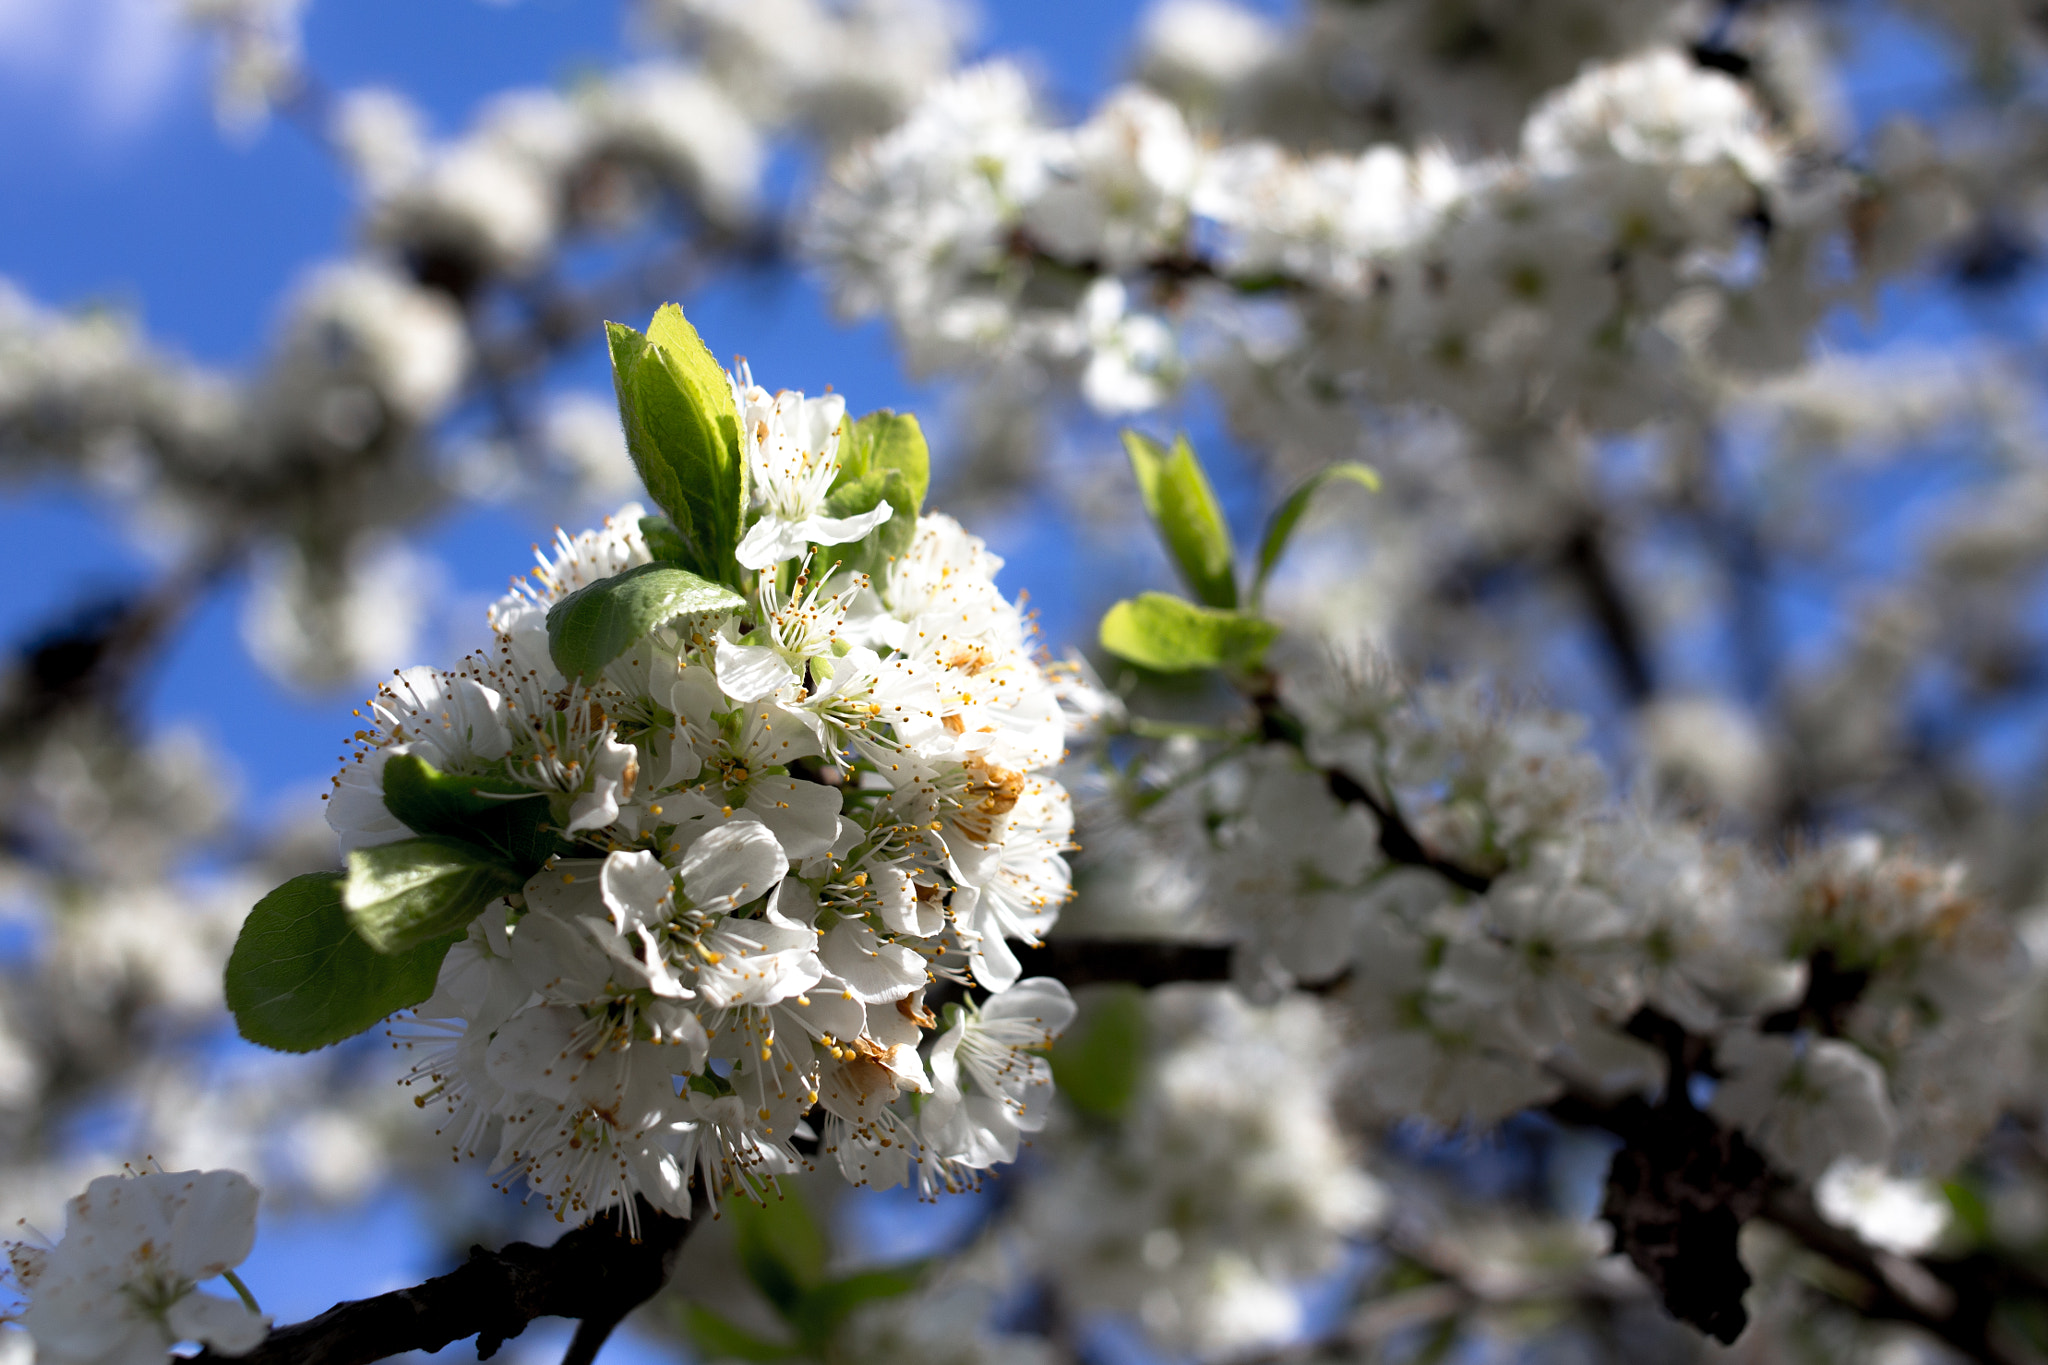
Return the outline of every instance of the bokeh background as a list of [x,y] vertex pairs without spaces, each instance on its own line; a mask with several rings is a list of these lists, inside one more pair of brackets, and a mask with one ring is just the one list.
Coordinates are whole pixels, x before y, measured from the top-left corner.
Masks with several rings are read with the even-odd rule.
[[[308,104],[224,125],[213,84],[218,44],[163,0],[0,0],[0,275],[43,308],[121,314],[160,348],[230,374],[257,367],[280,332],[286,299],[311,267],[355,249],[361,199]],[[355,704],[392,667],[457,656],[484,636],[483,609],[561,521],[573,531],[606,509],[495,480],[485,462],[463,497],[411,526],[390,565],[417,589],[385,640],[333,686],[290,685],[251,656],[248,566],[236,566],[188,602],[152,663],[119,698],[141,734],[193,733],[207,757],[207,780],[234,799],[241,839],[252,846],[314,816]],[[513,86],[566,86],[658,51],[628,5],[570,0],[319,0],[303,14],[303,62],[318,92],[389,85],[415,101],[438,137],[460,134],[488,99]],[[1982,435],[1937,423],[1907,453],[1830,472],[1826,565],[1776,576],[1740,608],[1790,674],[1848,649],[1857,604],[1894,582],[1965,492],[1984,486],[1983,465],[1943,457]],[[854,409],[907,408],[927,416],[943,482],[960,418],[954,389],[907,372],[887,323],[836,318],[823,284],[777,241],[750,258],[723,257],[681,291],[692,320],[721,356],[744,355],[767,386],[841,390]],[[0,593],[0,642],[19,656],[160,580],[181,542],[128,496],[116,462],[87,479],[17,471],[0,490],[0,539],[15,565]],[[1984,231],[1826,314],[1811,341],[1816,354],[1927,357],[1930,373],[1992,353],[2037,368],[2048,287],[2024,235]],[[963,518],[1008,561],[1002,585],[1029,593],[1051,652],[1089,647],[1099,611],[1118,595],[1165,581],[1164,560],[1131,520],[1128,488],[1090,509],[1087,488],[1052,480],[1016,490],[954,482]],[[428,1218],[403,1192],[375,1191],[321,1207],[267,1208],[246,1280],[281,1322],[442,1269],[470,1226],[519,1231],[516,1217]],[[1052,108],[1078,118],[1127,73],[1145,6],[1133,0],[983,0],[963,52],[1020,59]],[[1838,5],[1834,32],[1844,127],[1869,131],[1901,113],[1940,121],[1976,83],[1964,55],[1888,5]],[[1595,745],[1624,775],[1646,769],[1645,743],[1592,624],[1572,616],[1521,657],[1510,686],[1590,714]],[[1935,680],[1917,708],[1992,790],[2029,788],[2048,717],[2048,687],[2017,688],[1994,710]],[[1412,1134],[1407,1158],[1458,1167],[1475,1192],[1539,1184],[1556,1207],[1591,1213],[1608,1148],[1547,1130],[1445,1154]],[[842,1256],[882,1263],[958,1244],[1002,1190],[923,1207],[902,1193],[849,1195],[832,1214]],[[1193,434],[1245,540],[1288,479],[1235,445],[1214,399],[1196,390],[1146,421]],[[1674,694],[1745,698],[1744,643],[1725,624],[1688,630],[1676,608],[1657,645],[1663,685]],[[1113,484],[1122,478],[1113,420],[1076,409],[1064,413],[1047,467]],[[608,393],[606,359],[594,331],[513,396],[533,414],[564,392]],[[820,170],[816,149],[784,141],[772,152],[763,221],[794,204]],[[488,440],[503,412],[472,392],[440,424],[447,449]],[[1335,1311],[1369,1259],[1364,1251],[1304,1291],[1314,1321]],[[83,1148],[120,1147],[122,1114],[87,1108],[63,1138]],[[1127,1324],[1095,1324],[1087,1348],[1099,1360],[1151,1358]],[[1625,582],[1662,581],[1654,526],[1621,559]],[[676,1343],[624,1337],[606,1352],[614,1364],[675,1357]],[[257,1064],[250,1048],[222,1032],[204,1045],[222,1075]],[[560,1349],[562,1324],[542,1324],[507,1352],[537,1361]],[[594,276],[648,240],[629,236],[572,263]],[[2048,601],[2031,578],[2018,598],[2027,631],[2048,625]],[[1737,454],[1767,446],[1773,430],[1731,426]],[[33,912],[15,909],[9,951],[27,954]],[[1330,563],[1310,549],[1302,553],[1300,592]],[[1600,457],[1625,472],[1632,452],[1618,440]],[[619,449],[611,487],[631,482]],[[2014,425],[2036,416],[2028,395]]]

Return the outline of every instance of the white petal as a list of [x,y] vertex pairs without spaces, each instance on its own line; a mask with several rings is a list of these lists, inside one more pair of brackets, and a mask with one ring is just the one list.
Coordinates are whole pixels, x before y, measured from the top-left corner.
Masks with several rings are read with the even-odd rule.
[[776,894],[769,902],[764,912],[764,920],[779,927],[814,931],[818,907],[811,889],[795,877],[785,877]]
[[250,1312],[241,1302],[194,1290],[173,1304],[166,1314],[166,1325],[177,1340],[195,1340],[229,1354],[239,1354],[253,1349],[268,1333],[268,1318]]
[[665,919],[673,888],[673,874],[650,851],[611,853],[604,862],[598,879],[604,905],[615,925],[622,931],[657,923]]
[[926,1143],[943,1159],[952,1159],[972,1168],[984,1169],[1016,1159],[1020,1133],[999,1099],[971,1093],[962,1097],[956,1105],[927,1104],[920,1127]]
[[478,759],[490,760],[504,757],[511,747],[511,736],[505,716],[505,703],[498,692],[471,679],[458,677],[449,687],[449,723],[453,730],[453,737],[465,755]]
[[602,920],[584,916],[567,920],[548,913],[534,913],[522,920],[512,941],[511,962],[528,988],[557,1001],[582,1003],[604,997],[614,974],[614,957],[601,946],[593,928],[607,940],[617,941],[615,931]]
[[510,1092],[536,1092],[558,1101],[567,1099],[574,1080],[569,1053],[572,1038],[581,1018],[580,1011],[558,1006],[539,1006],[522,1011],[498,1030],[485,1052],[485,1069],[490,1078]]
[[701,836],[690,848],[678,867],[686,893],[694,905],[723,910],[735,909],[773,891],[788,870],[788,857],[773,831],[759,820],[741,816]]
[[758,816],[776,835],[789,859],[798,861],[830,851],[837,837],[842,800],[839,790],[819,783],[772,776],[758,779],[750,786],[744,808]]
[[182,1278],[196,1281],[211,1278],[247,1259],[253,1245],[259,1192],[246,1176],[229,1169],[204,1172],[157,1173],[139,1179],[175,1183],[168,1265]]
[[891,504],[884,500],[868,512],[845,518],[811,516],[796,524],[795,529],[800,534],[799,553],[803,541],[818,545],[833,545],[847,543],[861,539],[878,526],[890,520],[894,513]]
[[1010,1042],[1012,1033],[1027,1035],[1018,1040],[1031,1047],[1063,1032],[1071,1023],[1077,1010],[1067,986],[1057,978],[1035,977],[1019,982],[987,1001],[981,1011],[984,1028]]
[[759,570],[801,555],[806,545],[804,529],[810,522],[795,523],[784,520],[772,513],[766,513],[745,535],[736,550],[736,558],[743,567]]
[[918,898],[916,885],[900,866],[888,865],[875,870],[870,876],[868,889],[878,902],[877,912],[885,927],[893,932],[918,937],[933,937],[944,925],[943,907],[937,897],[922,901]]
[[1000,933],[988,933],[976,939],[970,951],[970,966],[977,982],[992,991],[999,992],[1008,989],[1021,975],[1021,964]]
[[926,959],[907,947],[880,939],[869,925],[851,919],[843,920],[821,937],[820,956],[826,968],[844,980],[856,998],[866,1004],[887,1003],[906,997],[927,983]]
[[726,918],[719,921],[704,937],[704,945],[717,960],[706,959],[698,968],[698,989],[711,1007],[722,1009],[741,1004],[770,1005],[804,994],[822,978],[823,970],[816,953],[817,936],[807,930],[781,928],[761,920]]
[[411,837],[413,832],[390,812],[383,799],[382,774],[394,750],[388,747],[368,751],[359,762],[349,763],[342,771],[326,803],[325,818],[339,838],[342,853]]
[[703,1068],[708,1052],[708,1039],[700,1019],[693,1007],[679,1000],[655,999],[641,1013],[656,1033],[655,1041],[678,1049],[668,1057],[672,1071],[677,1074],[695,1074]]
[[847,984],[835,976],[825,975],[812,985],[803,996],[786,1000],[777,1007],[778,1018],[791,1021],[813,1040],[829,1036],[837,1040],[849,1040],[859,1036],[867,1028],[867,1009],[853,995]]
[[716,647],[716,675],[720,688],[734,700],[744,702],[756,701],[773,696],[798,682],[796,671],[774,649],[763,645],[739,645],[720,638]]
[[637,777],[638,751],[631,745],[620,742],[613,733],[606,733],[593,762],[592,789],[572,801],[567,832],[602,828],[617,819],[622,800],[629,800]]

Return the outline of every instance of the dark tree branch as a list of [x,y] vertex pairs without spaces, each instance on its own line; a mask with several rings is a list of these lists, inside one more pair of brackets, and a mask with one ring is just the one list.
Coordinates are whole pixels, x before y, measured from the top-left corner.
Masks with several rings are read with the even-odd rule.
[[495,1252],[473,1246],[468,1261],[456,1270],[412,1287],[357,1301],[344,1302],[305,1322],[274,1329],[262,1344],[246,1355],[230,1356],[207,1350],[194,1359],[209,1365],[365,1365],[413,1350],[432,1352],[460,1339],[476,1336],[478,1360],[487,1359],[538,1317],[567,1317],[581,1320],[564,1365],[588,1365],[618,1323],[662,1288],[695,1221],[657,1212],[643,1201],[638,1204],[639,1238],[629,1238],[604,1216],[571,1231],[546,1248],[515,1242]]
[[1656,681],[1647,634],[1620,580],[1599,526],[1590,520],[1579,526],[1560,546],[1559,563],[1579,585],[1605,645],[1617,683],[1630,706],[1639,706],[1655,695]]
[[1111,983],[1125,983],[1148,988],[1178,982],[1218,982],[1230,980],[1232,949],[1228,944],[1204,944],[1145,939],[1120,940],[1056,938],[1040,945],[1016,950],[1026,976],[1054,976],[1070,987]]
[[604,1317],[586,1317],[579,1322],[568,1348],[560,1365],[593,1365],[598,1353],[622,1319],[608,1315]]
[[79,606],[19,647],[0,689],[0,749],[40,739],[51,724],[69,712],[94,705],[116,713],[154,651],[162,647],[175,626],[238,561],[243,547],[232,537],[194,556],[192,560],[151,587]]
[[[1454,885],[1476,894],[1485,894],[1493,877],[1439,856],[1425,844],[1408,823],[1392,796],[1381,797],[1342,769],[1321,769],[1327,791],[1340,802],[1365,806],[1375,817],[1380,852],[1392,863],[1428,869]],[[1306,733],[1300,721],[1286,710],[1268,680],[1249,698],[1257,711],[1260,735],[1266,739],[1301,747]]]
[[1428,869],[1459,888],[1483,895],[1491,885],[1492,877],[1440,857],[1425,845],[1393,802],[1380,799],[1344,772],[1332,768],[1326,772],[1325,783],[1332,796],[1345,803],[1363,805],[1373,813],[1379,830],[1378,846],[1390,862]]

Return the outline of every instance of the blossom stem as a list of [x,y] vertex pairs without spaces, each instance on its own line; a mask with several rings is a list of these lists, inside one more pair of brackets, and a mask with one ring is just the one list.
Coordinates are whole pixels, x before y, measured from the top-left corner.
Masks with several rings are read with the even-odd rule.
[[223,1271],[222,1276],[235,1291],[243,1304],[249,1312],[260,1316],[262,1311],[258,1302],[253,1294],[232,1268]]

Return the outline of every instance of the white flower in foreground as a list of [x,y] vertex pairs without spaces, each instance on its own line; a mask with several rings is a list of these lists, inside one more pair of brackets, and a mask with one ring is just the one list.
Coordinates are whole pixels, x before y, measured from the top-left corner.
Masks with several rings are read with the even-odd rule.
[[835,545],[859,540],[894,514],[886,500],[866,512],[841,519],[823,515],[825,499],[840,468],[838,447],[845,410],[844,398],[831,394],[809,400],[800,392],[786,390],[774,395],[752,383],[750,371],[743,364],[734,386],[750,480],[760,517],[740,542],[735,557],[746,568],[759,569],[802,555],[808,545]]
[[513,743],[501,694],[471,679],[427,667],[412,667],[381,685],[369,704],[377,729],[359,731],[355,739],[364,746],[336,778],[326,808],[327,822],[340,838],[343,852],[408,838],[412,832],[383,803],[383,768],[394,755],[411,754],[444,772],[473,772],[507,755]]
[[1052,1088],[1051,1067],[1042,1054],[1074,1018],[1075,1006],[1064,984],[1053,978],[1033,978],[1021,982],[977,1007],[965,1006],[932,1052],[933,1097],[920,1115],[926,1142],[943,1158],[977,1170],[1015,1159],[1020,1135],[1044,1127]]
[[196,1285],[232,1270],[252,1249],[258,1192],[243,1174],[222,1170],[100,1177],[67,1205],[65,1237],[52,1248],[13,1243],[7,1248],[17,1285],[28,1303],[17,1319],[36,1341],[38,1359],[53,1365],[158,1365],[175,1342],[196,1340],[230,1354],[248,1351],[266,1336],[268,1320],[235,1299],[198,1291]]
[[1882,1166],[1847,1159],[1834,1163],[1815,1185],[1815,1200],[1822,1215],[1836,1225],[1853,1230],[1869,1243],[1900,1255],[1915,1256],[1930,1250],[1949,1227],[1952,1211],[1950,1203],[1930,1181],[1892,1177]]
[[[886,503],[852,518],[825,515],[846,415],[842,398],[766,393],[743,368],[731,384],[745,424],[753,522],[737,558],[764,571],[743,609],[657,624],[593,675],[566,676],[553,661],[546,616],[566,596],[652,561],[632,505],[594,532],[560,536],[532,578],[492,607],[493,642],[452,670],[414,669],[386,685],[330,800],[330,822],[356,847],[405,838],[407,827],[384,805],[384,775],[398,753],[477,780],[474,793],[527,801],[555,840],[523,867],[523,889],[493,903],[444,959],[435,991],[395,1040],[420,1053],[407,1078],[460,1159],[485,1159],[565,1220],[615,1210],[630,1233],[639,1200],[687,1217],[693,1172],[707,1199],[807,1165],[793,1143],[813,1133],[850,1182],[886,1188],[916,1178],[921,1191],[969,1187],[1043,1122],[1052,1078],[1041,1051],[1073,1013],[1057,983],[1015,983],[1021,966],[1003,940],[1036,941],[1051,928],[1070,888],[1071,804],[1048,770],[1065,750],[1060,698],[1034,655],[1024,614],[992,581],[1002,562],[946,517],[922,517],[880,577],[811,569],[813,547],[861,539],[894,514]],[[923,990],[968,975],[996,997],[941,1042]],[[943,1068],[948,1092],[935,1096],[925,1048]]]

